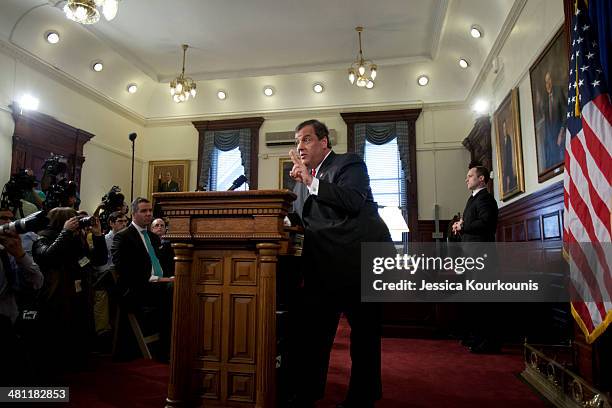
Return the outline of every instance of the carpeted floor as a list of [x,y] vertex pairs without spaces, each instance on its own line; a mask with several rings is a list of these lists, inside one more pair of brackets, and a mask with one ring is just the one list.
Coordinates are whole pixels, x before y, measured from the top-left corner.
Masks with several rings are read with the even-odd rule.
[[[476,407],[545,407],[550,406],[538,397],[517,375],[523,367],[520,349],[508,351],[500,355],[475,355],[470,353],[453,340],[383,339],[383,375],[384,397],[376,407],[447,407],[451,408]],[[100,359],[97,369],[69,376],[72,407],[100,408],[123,407],[164,407],[169,366],[148,360],[140,360],[127,363],[114,363],[107,359]],[[348,350],[348,327],[344,321],[338,331],[331,360],[326,397],[317,407],[323,408],[332,407],[343,398],[347,386],[350,361]]]

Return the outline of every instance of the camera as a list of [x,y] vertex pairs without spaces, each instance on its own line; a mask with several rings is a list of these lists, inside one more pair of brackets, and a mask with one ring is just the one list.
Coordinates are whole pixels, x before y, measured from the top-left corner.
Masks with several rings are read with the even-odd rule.
[[84,229],[92,226],[94,222],[94,217],[92,216],[89,216],[81,218],[78,220],[78,224],[80,229]]
[[116,186],[112,186],[108,193],[103,196],[100,207],[102,211],[99,216],[102,230],[105,231],[109,230],[110,228],[108,219],[111,213],[115,211],[122,211],[124,204],[124,200],[125,198],[121,191],[120,187]]
[[48,225],[48,219],[45,211],[39,211],[24,218],[19,219],[8,224],[0,225],[0,234],[3,234],[7,232],[14,232],[18,234],[23,234],[31,231],[35,232],[39,231],[44,228]]
[[121,192],[121,188],[117,186],[112,186],[108,193],[102,197],[102,207],[105,211],[112,212],[123,207],[125,197]]
[[76,209],[78,205],[70,205],[69,198],[77,196],[77,184],[73,181],[69,181],[66,179],[60,179],[58,182],[51,184],[46,192],[45,208],[48,210],[58,207],[68,206],[72,206]]
[[23,168],[12,176],[7,183],[4,186],[1,197],[2,207],[12,208],[14,213],[17,208],[21,208],[21,201],[25,196],[25,192],[30,190],[34,187],[36,182],[34,176],[29,175]]

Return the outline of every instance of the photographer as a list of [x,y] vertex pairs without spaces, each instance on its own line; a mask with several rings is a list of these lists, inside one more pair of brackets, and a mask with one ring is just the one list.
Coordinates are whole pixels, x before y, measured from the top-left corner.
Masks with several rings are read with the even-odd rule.
[[[95,217],[79,218],[74,209],[65,207],[51,209],[48,215],[49,227],[39,233],[40,239],[34,243],[33,254],[45,277],[45,283],[41,292],[41,334],[45,336],[47,349],[41,356],[50,358],[48,368],[56,365],[54,359],[61,361],[61,365],[76,368],[82,367],[86,361],[87,347],[93,334],[92,301],[91,282],[93,278],[93,266],[106,264],[108,255],[105,241],[100,228],[99,220]],[[89,248],[85,238],[89,229],[92,233],[93,249]]]
[[[25,378],[24,363],[25,358],[18,342],[14,327],[19,311],[16,297],[21,293],[39,289],[43,283],[43,276],[39,268],[33,261],[32,257],[25,252],[19,235],[13,232],[0,233],[0,360],[2,364],[2,370],[0,370],[0,385],[22,385]],[[3,207],[0,211],[0,225],[10,222],[13,215],[11,211]]]

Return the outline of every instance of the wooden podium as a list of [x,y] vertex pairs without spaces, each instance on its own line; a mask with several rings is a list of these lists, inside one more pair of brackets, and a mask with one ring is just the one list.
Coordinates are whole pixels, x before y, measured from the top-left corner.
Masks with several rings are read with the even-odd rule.
[[157,193],[153,196],[169,220],[169,230],[166,236],[173,244],[175,252],[175,277],[173,319],[169,383],[166,407],[206,406],[217,407],[274,407],[276,394],[275,384],[276,334],[276,280],[277,256],[288,251],[289,237],[284,228],[283,220],[296,196],[288,190],[255,190],[235,192],[205,192]]

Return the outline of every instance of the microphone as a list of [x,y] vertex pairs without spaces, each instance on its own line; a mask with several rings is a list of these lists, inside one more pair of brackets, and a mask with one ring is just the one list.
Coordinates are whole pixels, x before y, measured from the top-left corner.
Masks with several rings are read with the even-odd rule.
[[236,179],[234,180],[228,191],[234,191],[247,181],[247,179],[245,175],[241,175]]
[[133,142],[137,137],[137,133],[134,132],[129,134],[129,140]]

